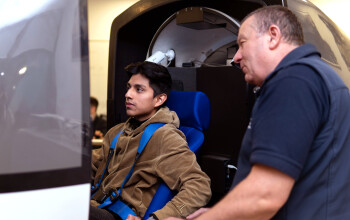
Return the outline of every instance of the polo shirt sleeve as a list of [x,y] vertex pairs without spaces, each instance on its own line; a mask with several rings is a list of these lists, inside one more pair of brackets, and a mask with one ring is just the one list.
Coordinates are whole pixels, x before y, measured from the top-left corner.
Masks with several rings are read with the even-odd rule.
[[313,72],[311,68],[299,65],[289,67],[283,70],[266,85],[256,103],[257,107],[254,111],[251,126],[253,139],[251,153],[249,160],[251,164],[260,163],[277,169],[297,180],[300,174],[304,164],[308,157],[315,136],[322,124],[328,99],[325,85],[319,75]]

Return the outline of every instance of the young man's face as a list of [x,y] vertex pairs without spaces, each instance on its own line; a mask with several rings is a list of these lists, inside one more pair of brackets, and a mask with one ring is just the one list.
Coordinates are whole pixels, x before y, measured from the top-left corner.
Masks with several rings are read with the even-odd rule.
[[133,117],[139,121],[143,121],[153,116],[156,112],[158,108],[163,102],[160,103],[159,100],[160,95],[153,97],[154,93],[153,89],[149,86],[149,79],[140,74],[134,74],[130,79],[127,84],[127,91],[125,95],[126,100],[125,105],[126,103],[126,112],[128,116]]

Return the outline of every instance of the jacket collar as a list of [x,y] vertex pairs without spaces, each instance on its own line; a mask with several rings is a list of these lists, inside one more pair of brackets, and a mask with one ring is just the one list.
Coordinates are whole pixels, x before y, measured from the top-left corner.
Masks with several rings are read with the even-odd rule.
[[135,128],[132,124],[132,118],[129,118],[126,122],[124,126],[124,132],[128,135],[132,134],[136,135],[144,130],[149,124],[154,123],[168,123],[172,124],[176,127],[179,127],[179,120],[175,112],[171,111],[170,111],[168,107],[161,107],[153,116],[145,121],[139,126]]

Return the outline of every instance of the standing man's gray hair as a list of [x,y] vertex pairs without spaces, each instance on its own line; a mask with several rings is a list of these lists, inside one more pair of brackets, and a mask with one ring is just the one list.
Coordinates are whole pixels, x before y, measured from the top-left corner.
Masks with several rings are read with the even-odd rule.
[[269,30],[270,25],[277,25],[281,31],[283,39],[288,42],[299,46],[300,45],[304,44],[304,37],[302,27],[299,21],[294,13],[287,8],[282,6],[277,5],[275,6],[263,7],[254,11],[249,14],[243,19],[241,23],[242,23],[248,18],[252,16],[255,18],[256,30],[258,34],[262,34]]

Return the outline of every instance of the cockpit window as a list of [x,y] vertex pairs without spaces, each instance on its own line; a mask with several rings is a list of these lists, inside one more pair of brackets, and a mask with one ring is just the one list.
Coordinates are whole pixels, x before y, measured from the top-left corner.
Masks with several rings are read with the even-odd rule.
[[[0,86],[0,183],[0,191],[16,187],[9,180],[18,182],[18,186],[22,189],[27,187],[37,188],[38,184],[52,183],[61,185],[66,180],[50,181],[51,176],[64,179],[56,173],[49,173],[63,170],[73,170],[70,174],[66,172],[63,176],[72,175],[82,171],[83,164],[87,163],[84,158],[89,158],[88,144],[86,140],[89,124],[89,114],[88,65],[86,15],[80,13],[86,11],[86,6],[82,5],[85,1],[73,0],[50,1],[46,0],[44,8],[41,4],[26,17],[15,22],[0,23]],[[18,2],[8,1],[7,10],[18,8]],[[21,184],[22,178],[26,178],[26,185]],[[75,178],[74,182],[80,182],[79,178]],[[29,180],[26,175],[30,175]]]

